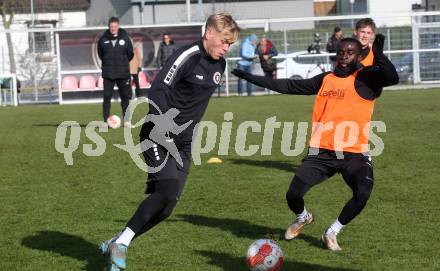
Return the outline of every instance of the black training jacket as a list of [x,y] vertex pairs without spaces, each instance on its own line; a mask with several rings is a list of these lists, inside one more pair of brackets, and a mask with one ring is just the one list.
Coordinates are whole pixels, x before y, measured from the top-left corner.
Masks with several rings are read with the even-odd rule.
[[99,40],[98,43],[98,55],[102,62],[102,77],[106,79],[125,79],[130,78],[129,65],[130,60],[134,57],[133,47],[129,37],[126,31],[120,28],[116,37],[111,34],[109,30],[106,30]]
[[[190,150],[194,127],[200,122],[207,107],[210,98],[216,89],[219,87],[226,63],[223,58],[216,60],[210,57],[203,47],[203,39],[192,44],[181,47],[172,55],[163,68],[158,74],[151,87],[148,93],[148,97],[153,103],[159,107],[160,111],[154,106],[150,104],[149,114],[163,114],[171,108],[174,108],[180,111],[175,120],[176,124],[181,125],[193,120],[190,126],[177,136],[185,142],[185,150]],[[146,122],[143,126],[140,133],[140,138],[148,138],[150,132],[153,125],[151,122]]]

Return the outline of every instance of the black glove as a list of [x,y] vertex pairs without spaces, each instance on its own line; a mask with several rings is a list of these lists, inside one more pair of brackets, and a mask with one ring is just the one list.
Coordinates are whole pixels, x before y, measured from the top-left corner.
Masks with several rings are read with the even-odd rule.
[[246,72],[242,70],[238,69],[234,69],[232,72],[232,74],[240,78],[246,78],[249,73]]
[[378,56],[383,54],[383,50],[384,46],[385,37],[384,35],[379,33],[378,35],[377,33],[372,47],[373,52],[375,56]]

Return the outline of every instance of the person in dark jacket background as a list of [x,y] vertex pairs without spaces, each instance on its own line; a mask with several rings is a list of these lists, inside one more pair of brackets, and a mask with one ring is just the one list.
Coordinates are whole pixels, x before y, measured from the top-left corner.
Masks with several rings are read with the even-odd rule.
[[[277,64],[276,59],[272,58],[278,55],[278,52],[276,48],[270,40],[264,35],[263,35],[260,40],[260,41],[257,45],[255,52],[256,55],[258,55],[260,61],[261,67],[266,77],[273,79],[277,68]],[[268,91],[267,88],[266,91]]]
[[167,33],[164,33],[162,39],[163,37],[163,40],[160,44],[158,51],[156,60],[157,66],[161,69],[165,64],[168,59],[177,49],[176,44],[175,46],[174,42]]
[[[102,62],[102,73],[104,89],[103,110],[103,114],[104,122],[106,122],[110,114],[111,101],[115,84],[118,86],[119,95],[121,99],[122,112],[124,117],[132,95],[130,84],[130,77],[129,62],[134,56],[132,43],[126,31],[120,28],[119,23],[119,19],[115,17],[110,17],[108,24],[108,30],[105,31],[98,42],[98,55]],[[123,125],[130,126],[128,122]]]
[[[341,28],[337,26],[334,29],[334,33],[329,39],[326,45],[326,48],[327,52],[332,53],[336,53],[337,49],[339,46],[340,42],[343,37]],[[336,56],[330,56],[330,60],[332,64],[332,68],[333,70],[336,66]]]
[[260,40],[260,41],[257,45],[255,52],[256,55],[258,55],[260,62],[262,68],[266,77],[273,78],[274,72],[275,70],[276,72],[276,61],[273,57],[278,55],[278,52],[276,48],[270,40],[264,35],[263,35]]

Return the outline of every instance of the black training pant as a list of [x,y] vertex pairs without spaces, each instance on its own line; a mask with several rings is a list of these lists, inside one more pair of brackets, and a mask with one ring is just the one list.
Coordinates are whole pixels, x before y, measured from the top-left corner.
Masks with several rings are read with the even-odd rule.
[[134,82],[135,86],[135,93],[136,97],[140,97],[140,87],[139,78],[138,74],[131,74],[133,82]]
[[104,78],[103,83],[104,88],[103,111],[103,117],[105,122],[110,115],[111,101],[111,97],[112,99],[115,83],[118,87],[118,90],[121,101],[122,113],[123,117],[124,117],[131,98],[132,94],[130,83],[130,78],[126,79],[108,79]]
[[180,197],[184,187],[190,164],[190,152],[180,151],[179,153],[184,165],[180,165],[175,158],[168,154],[167,150],[161,146],[155,144],[143,153],[147,166],[156,168],[162,166],[161,170],[155,173],[148,173],[148,180],[146,193],[150,194],[139,206],[137,210],[126,226],[130,228],[134,232],[136,237],[146,232],[165,219],[170,216]]
[[286,196],[289,207],[294,213],[299,214],[304,210],[304,196],[311,187],[322,182],[337,173],[342,174],[343,179],[353,192],[352,197],[344,206],[338,218],[342,225],[346,225],[362,211],[366,204],[373,188],[373,169],[370,157],[359,153],[344,153],[344,159],[338,159],[335,152],[321,149],[317,155],[309,155],[304,158],[301,165],[293,178]]

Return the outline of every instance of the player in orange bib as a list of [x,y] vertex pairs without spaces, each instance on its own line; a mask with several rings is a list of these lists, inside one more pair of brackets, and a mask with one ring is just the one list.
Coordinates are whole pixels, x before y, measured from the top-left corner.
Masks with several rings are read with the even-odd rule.
[[354,37],[360,42],[362,46],[361,55],[362,57],[360,61],[363,66],[372,66],[374,62],[374,55],[370,41],[374,38],[376,27],[375,22],[370,18],[365,18],[357,21],[356,26],[354,33]]
[[373,187],[373,169],[371,159],[368,153],[368,133],[375,100],[380,96],[383,87],[397,84],[399,79],[394,66],[383,53],[384,35],[378,34],[372,48],[375,60],[374,66],[364,67],[360,64],[362,46],[360,42],[353,38],[343,38],[336,53],[336,66],[334,71],[321,74],[309,79],[302,80],[280,79],[275,80],[261,76],[256,76],[236,69],[232,73],[255,84],[281,93],[299,95],[316,95],[312,118],[313,124],[309,147],[309,154],[305,157],[293,178],[286,196],[289,207],[297,216],[285,233],[285,239],[290,240],[298,236],[306,225],[313,221],[313,215],[306,210],[303,197],[311,187],[322,182],[335,174],[339,172],[353,192],[353,197],[346,203],[337,219],[322,235],[322,241],[329,250],[341,250],[336,237],[343,227],[358,215],[366,205]]

